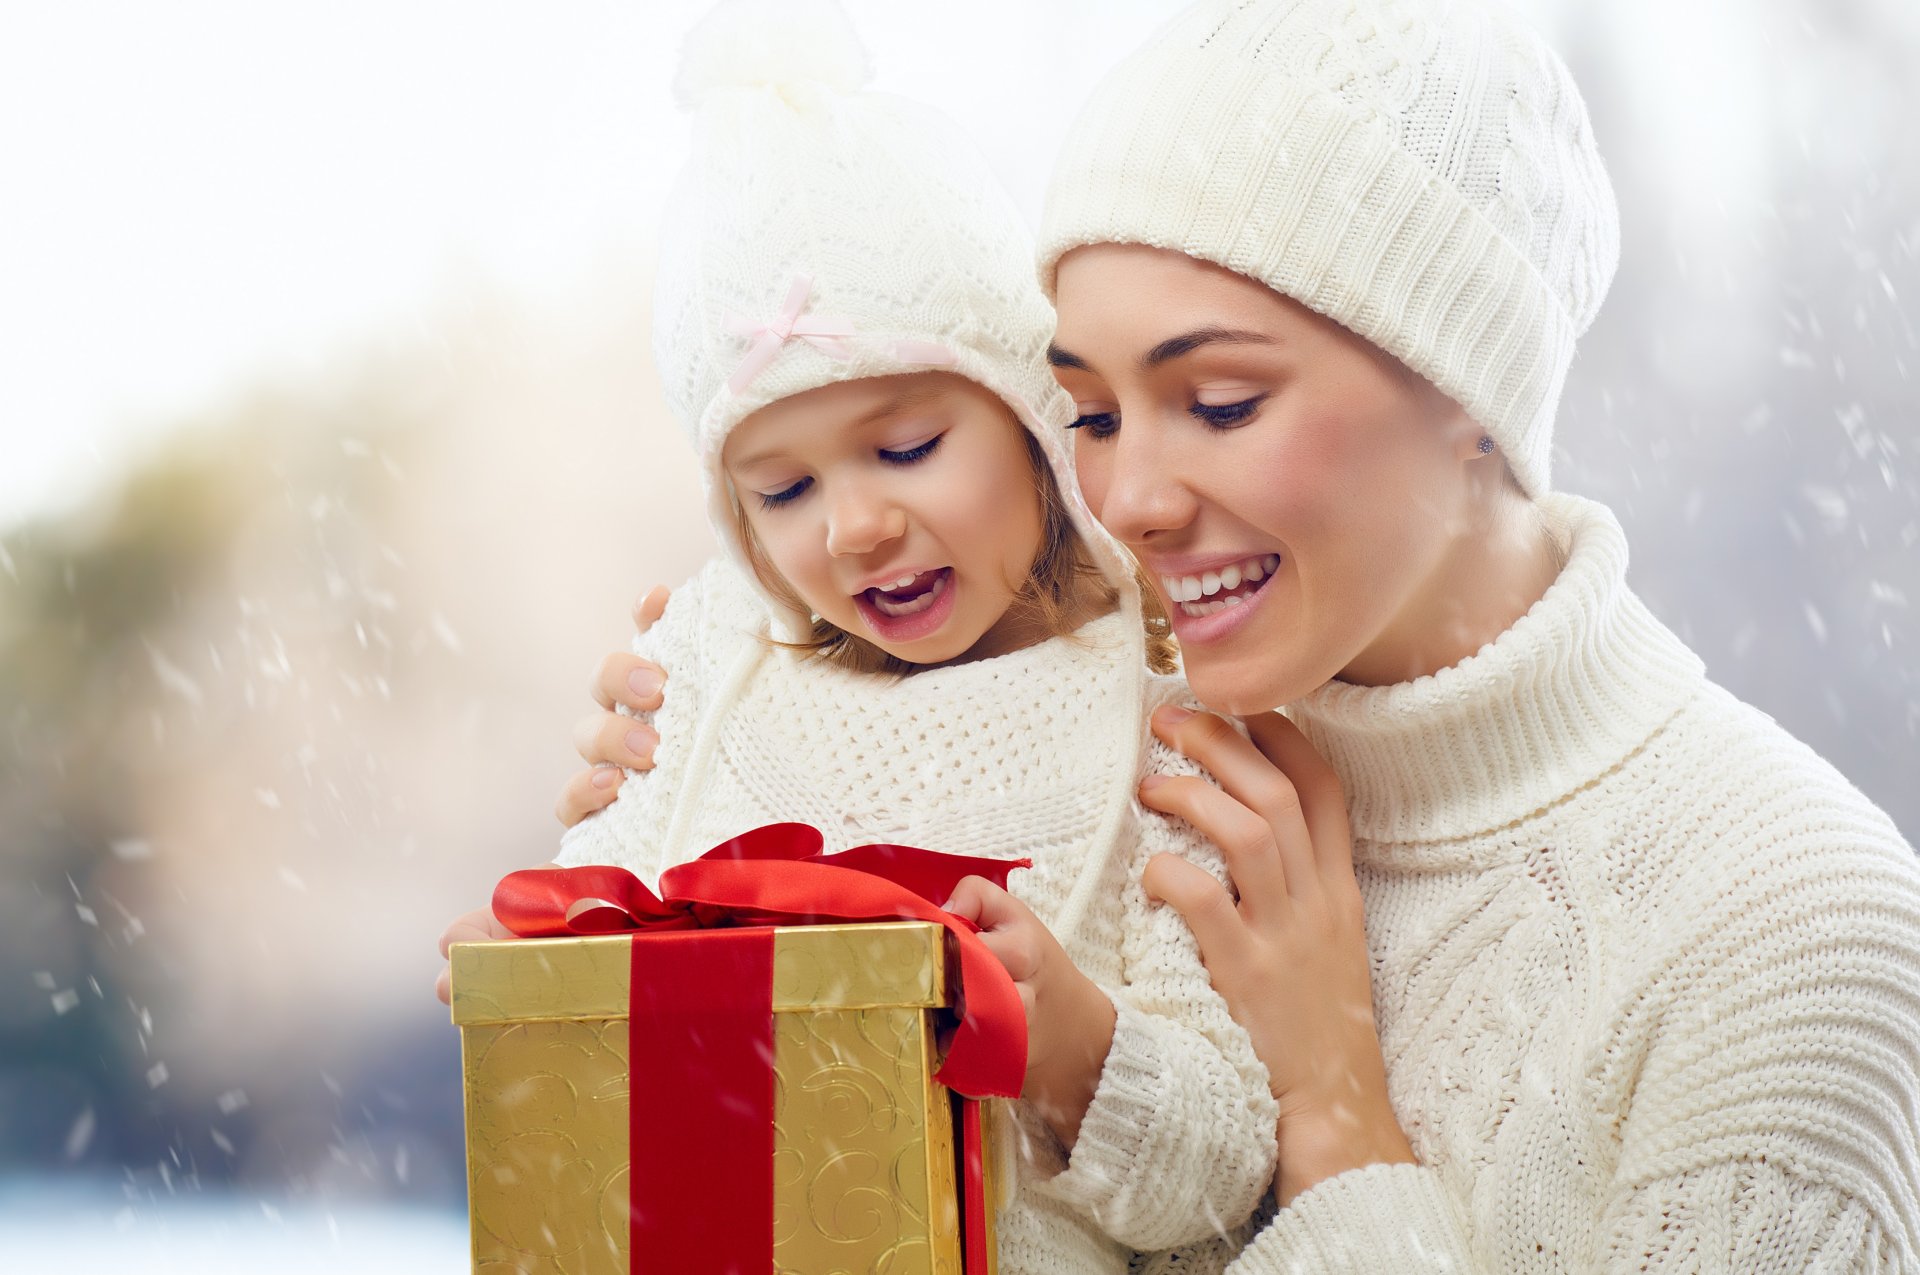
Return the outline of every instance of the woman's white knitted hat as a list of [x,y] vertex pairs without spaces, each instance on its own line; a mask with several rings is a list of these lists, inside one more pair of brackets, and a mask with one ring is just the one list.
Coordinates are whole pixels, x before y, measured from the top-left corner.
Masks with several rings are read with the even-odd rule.
[[1261,281],[1389,351],[1452,397],[1495,439],[1522,485],[1536,497],[1549,490],[1553,419],[1576,339],[1590,326],[1618,262],[1618,209],[1582,101],[1566,67],[1536,33],[1497,8],[1449,0],[1203,0],[1177,17],[1104,80],[1074,126],[1055,173],[1040,234],[1042,282],[1050,291],[1059,257],[1077,246],[1115,241],[1174,249]]
[[[1074,523],[1104,574],[1130,595],[1130,561],[1090,515],[1074,484],[1065,428],[1074,411],[1045,364],[1054,315],[1032,274],[1032,238],[984,160],[951,123],[926,106],[863,89],[866,58],[842,11],[826,0],[728,0],[690,35],[676,89],[694,114],[693,154],[668,207],[655,294],[654,345],[661,380],[672,408],[700,454],[714,528],[730,554],[747,566],[720,457],[726,438],[738,421],[767,404],[834,382],[944,368],[996,393],[1042,445]],[[810,618],[778,611],[790,638],[808,631]]]

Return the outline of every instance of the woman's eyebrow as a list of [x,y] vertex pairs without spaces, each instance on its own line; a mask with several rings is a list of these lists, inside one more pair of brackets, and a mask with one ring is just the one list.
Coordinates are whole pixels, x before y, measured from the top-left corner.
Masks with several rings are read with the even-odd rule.
[[[1255,331],[1211,326],[1197,329],[1165,339],[1146,352],[1139,361],[1141,371],[1148,371],[1209,344],[1249,344],[1276,345],[1280,342],[1271,335]],[[1047,351],[1047,361],[1051,366],[1090,371],[1084,359],[1050,342]]]
[[1280,343],[1273,336],[1256,331],[1210,326],[1197,329],[1163,340],[1146,352],[1139,362],[1141,371],[1148,371],[1209,344],[1250,344],[1273,345]]
[[1082,358],[1067,351],[1055,344],[1049,343],[1046,354],[1048,363],[1052,366],[1083,370],[1089,370],[1087,364]]

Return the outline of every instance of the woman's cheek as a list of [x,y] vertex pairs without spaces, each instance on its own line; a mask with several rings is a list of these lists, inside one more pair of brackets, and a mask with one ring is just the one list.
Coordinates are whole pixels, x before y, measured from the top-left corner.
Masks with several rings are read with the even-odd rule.
[[1104,449],[1099,446],[1098,441],[1088,438],[1086,429],[1074,430],[1073,460],[1076,480],[1084,498],[1096,519],[1100,518],[1110,475],[1110,448]]

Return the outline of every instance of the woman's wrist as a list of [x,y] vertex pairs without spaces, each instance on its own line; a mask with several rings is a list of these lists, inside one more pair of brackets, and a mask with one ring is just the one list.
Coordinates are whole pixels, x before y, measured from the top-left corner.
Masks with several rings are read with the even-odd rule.
[[1282,1208],[1321,1182],[1346,1172],[1376,1164],[1418,1164],[1410,1144],[1384,1095],[1356,1104],[1348,1094],[1345,1102],[1329,1101],[1308,1106],[1285,1103],[1277,1130],[1278,1165],[1274,1181],[1275,1196]]

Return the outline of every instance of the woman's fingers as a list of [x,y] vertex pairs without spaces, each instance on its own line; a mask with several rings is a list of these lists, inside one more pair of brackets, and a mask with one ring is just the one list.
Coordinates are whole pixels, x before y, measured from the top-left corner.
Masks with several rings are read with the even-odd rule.
[[645,634],[663,614],[669,599],[669,590],[664,586],[655,586],[635,601],[632,616],[637,634]]
[[1290,896],[1289,868],[1276,842],[1275,829],[1261,816],[1205,779],[1193,776],[1148,776],[1139,787],[1140,799],[1148,808],[1186,820],[1219,848],[1243,902],[1255,915],[1267,915],[1286,910]]
[[1177,911],[1195,935],[1204,961],[1211,970],[1239,963],[1247,957],[1249,938],[1246,923],[1230,894],[1210,873],[1176,855],[1162,853],[1154,856],[1145,867],[1141,881],[1149,896],[1162,901]]
[[565,782],[555,805],[555,816],[564,827],[571,827],[590,815],[610,805],[617,796],[620,785],[624,782],[625,772],[617,766],[605,765],[575,771]]
[[651,711],[660,707],[665,674],[659,665],[630,653],[616,652],[604,658],[591,679],[589,692],[602,709],[612,710],[618,705],[635,712]]
[[651,769],[659,737],[653,727],[632,717],[609,712],[592,713],[575,722],[573,744],[581,759],[592,765],[616,765],[638,770]]
[[[1297,792],[1290,780],[1249,741],[1216,715],[1165,706],[1153,715],[1154,734],[1185,756],[1205,767],[1227,795],[1266,822],[1282,861],[1289,889],[1297,896],[1310,897],[1318,888],[1313,845]],[[1248,892],[1246,882],[1241,882],[1243,896]]]
[[1318,753],[1297,725],[1282,715],[1270,712],[1243,719],[1258,750],[1288,777],[1297,795],[1321,873],[1352,875],[1351,828],[1342,784],[1332,766]]

